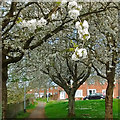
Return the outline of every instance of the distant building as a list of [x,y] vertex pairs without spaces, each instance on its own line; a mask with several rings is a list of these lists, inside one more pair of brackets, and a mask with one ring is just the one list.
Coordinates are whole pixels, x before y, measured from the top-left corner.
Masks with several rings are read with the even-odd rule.
[[[84,99],[82,98],[84,97],[91,94],[96,93],[103,93],[101,94],[106,95],[107,82],[99,82],[97,79],[97,81],[89,83],[87,81],[82,85],[80,86],[76,92],[75,97],[76,100]],[[52,99],[57,100],[63,100],[68,98],[68,96],[64,90],[64,89],[58,86],[53,86],[49,88],[46,93],[50,95]],[[118,90],[120,90],[120,87],[118,89],[118,87],[120,84],[120,82],[116,81],[115,84],[113,94],[113,98],[115,98],[120,95],[117,94],[120,93],[120,91],[118,93]],[[40,97],[43,97],[44,95],[44,89],[40,89],[39,94],[38,93],[38,92],[33,91],[35,90],[31,90],[27,93],[29,94],[33,94],[34,93],[36,97],[39,97],[40,94]]]

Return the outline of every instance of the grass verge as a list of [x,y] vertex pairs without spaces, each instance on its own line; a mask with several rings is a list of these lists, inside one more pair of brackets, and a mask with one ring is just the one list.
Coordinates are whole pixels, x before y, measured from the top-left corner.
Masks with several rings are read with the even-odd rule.
[[21,111],[17,114],[16,118],[28,118],[32,110],[35,109],[38,103],[36,102],[33,103],[35,104],[29,104],[26,108],[26,112],[22,111]]
[[[105,114],[105,100],[89,100],[87,101],[76,101],[75,104],[75,109],[76,117],[74,118],[104,118]],[[58,102],[51,102],[47,103],[46,107],[45,108],[45,112],[47,117],[50,118],[67,118],[68,110],[68,102],[65,102],[62,101]],[[113,116],[114,118],[118,118],[118,99],[114,99],[113,102]]]
[[43,102],[47,102],[47,98],[37,98],[36,101]]

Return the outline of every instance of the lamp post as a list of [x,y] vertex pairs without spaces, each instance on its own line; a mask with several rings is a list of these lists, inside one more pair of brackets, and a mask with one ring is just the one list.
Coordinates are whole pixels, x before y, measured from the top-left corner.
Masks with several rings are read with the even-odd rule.
[[49,99],[49,83],[48,85],[47,96],[47,103]]
[[48,85],[47,96],[47,102],[49,102],[49,92],[50,80],[48,81]]
[[26,111],[26,81],[24,81],[24,114]]
[[[24,78],[23,83],[24,81],[23,85],[24,83],[24,114],[26,111],[26,78],[25,80],[26,70],[28,69],[23,68],[23,74]],[[26,65],[26,60],[24,56],[23,61]]]

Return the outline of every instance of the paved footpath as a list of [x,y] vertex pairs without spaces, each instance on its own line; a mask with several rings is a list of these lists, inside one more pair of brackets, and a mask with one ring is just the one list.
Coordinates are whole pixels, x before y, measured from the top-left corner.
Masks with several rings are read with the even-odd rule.
[[45,108],[44,110],[46,103],[42,102],[39,102],[37,106],[32,112],[29,117],[30,118],[46,118],[45,113]]

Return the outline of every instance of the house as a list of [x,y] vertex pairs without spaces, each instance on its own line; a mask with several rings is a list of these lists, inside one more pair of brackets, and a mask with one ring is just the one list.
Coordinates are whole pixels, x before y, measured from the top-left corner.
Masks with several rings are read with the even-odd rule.
[[[93,82],[90,82],[90,83],[86,81],[84,84],[79,87],[75,94],[75,100],[79,100],[84,98],[85,96],[95,93],[102,93],[104,96],[106,93],[107,83],[106,81],[102,82],[101,82],[97,80]],[[52,96],[50,97],[55,100],[63,100],[68,98],[68,96],[64,90],[64,89],[58,86],[51,86],[49,89],[48,88],[46,93]],[[115,97],[119,96],[118,93],[118,85],[120,84],[117,80],[115,83],[113,94],[113,98],[117,98]],[[38,92],[35,92],[35,95],[38,97],[39,94],[41,98],[44,94],[44,90],[43,88],[41,89],[40,90],[38,95]],[[28,94],[32,94],[33,92],[34,91],[29,91]]]

